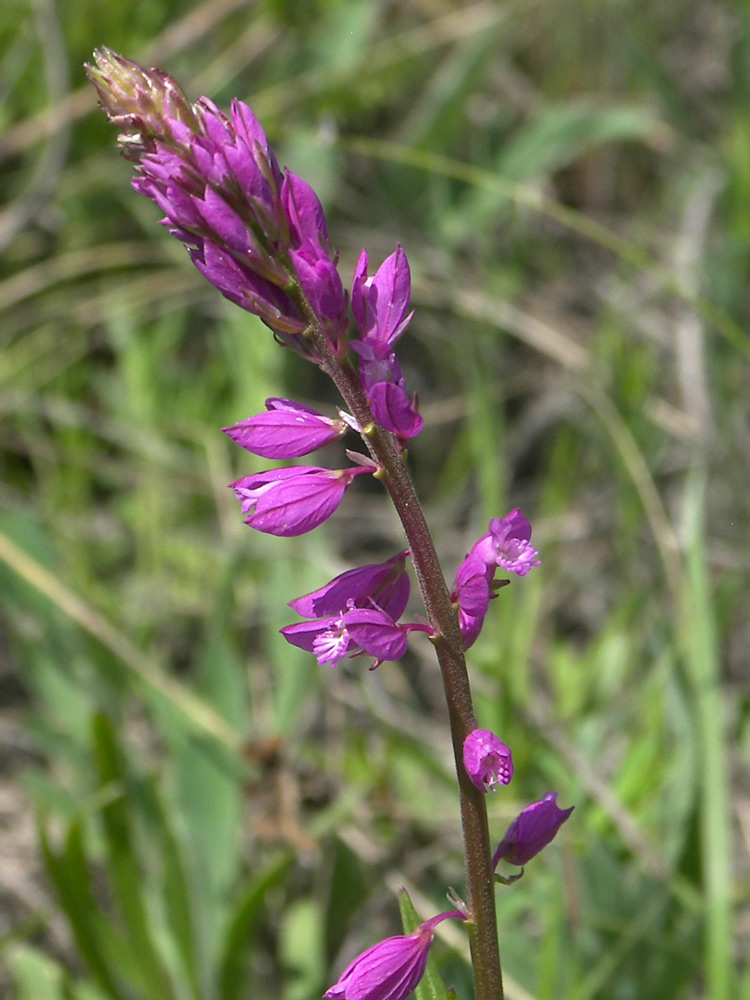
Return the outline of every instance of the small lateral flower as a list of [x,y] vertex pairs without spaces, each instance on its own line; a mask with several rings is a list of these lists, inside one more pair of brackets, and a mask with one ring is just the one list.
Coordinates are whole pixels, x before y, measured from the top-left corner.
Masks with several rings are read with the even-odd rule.
[[342,573],[321,588],[289,602],[289,606],[300,615],[307,618],[331,617],[341,614],[349,607],[378,607],[395,621],[403,614],[409,598],[410,582],[406,570],[406,561],[409,551],[405,550],[385,562],[365,565]]
[[344,971],[337,982],[322,995],[326,1000],[404,1000],[418,985],[425,972],[429,950],[433,940],[436,926],[445,919],[452,918],[466,919],[463,914],[456,910],[439,914],[423,924],[412,934],[391,937],[377,943],[360,954]]
[[333,514],[339,505],[347,488],[358,474],[374,472],[373,467],[361,466],[338,470],[305,466],[294,466],[243,477],[230,485],[241,504],[246,524],[262,532],[284,537],[294,537],[312,530]]
[[463,749],[463,759],[465,768],[474,785],[481,791],[486,792],[499,784],[506,785],[512,780],[514,770],[510,748],[489,730],[475,729],[465,739]]
[[530,543],[531,524],[517,507],[504,517],[490,520],[489,532],[480,539],[472,549],[472,553],[480,556],[488,567],[495,566],[523,577],[533,568],[541,564],[538,553]]
[[561,826],[569,817],[574,807],[563,810],[556,805],[557,793],[548,793],[543,799],[528,806],[514,819],[493,855],[492,864],[493,870],[502,858],[513,865],[523,866],[553,840]]
[[336,267],[336,255],[329,250],[326,220],[319,200],[309,184],[290,172],[282,172],[260,124],[248,105],[235,99],[227,117],[205,96],[191,104],[177,83],[160,69],[146,69],[104,47],[94,52],[94,64],[85,68],[97,90],[103,110],[120,131],[118,143],[125,156],[137,164],[133,187],[158,205],[164,214],[163,224],[185,245],[196,268],[228,299],[260,317],[273,330],[279,340],[315,362],[320,360],[305,335],[309,323],[298,290],[303,294],[321,324],[332,352],[342,357],[346,352],[349,326],[346,297]]
[[343,419],[334,420],[300,403],[285,399],[272,397],[266,400],[267,411],[222,430],[234,441],[248,451],[265,458],[284,459],[303,456],[336,440],[349,429]]

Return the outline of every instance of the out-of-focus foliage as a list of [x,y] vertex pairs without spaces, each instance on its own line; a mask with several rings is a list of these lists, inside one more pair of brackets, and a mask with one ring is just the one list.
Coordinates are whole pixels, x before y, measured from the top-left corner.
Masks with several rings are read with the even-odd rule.
[[[489,803],[496,839],[522,805],[553,789],[576,810],[558,838],[513,887],[497,889],[508,999],[750,998],[747,950],[750,820],[748,753],[748,339],[750,268],[750,20],[745,6],[724,2],[412,0],[208,0],[204,3],[7,0],[0,23],[0,247],[0,689],[4,704],[0,727],[0,995],[27,1000],[303,1000],[320,995],[356,951],[399,930],[397,890],[407,884],[421,920],[444,908],[446,886],[462,887],[458,813],[441,686],[429,643],[414,639],[408,659],[369,674],[356,662],[327,673],[276,634],[291,618],[285,603],[361,560],[393,554],[403,541],[377,485],[351,491],[331,527],[288,541],[250,533],[224,484],[262,467],[218,431],[258,411],[267,395],[337,402],[314,368],[276,346],[263,326],[208,288],[138,195],[80,68],[98,44],[170,71],[191,95],[247,99],[262,119],[281,159],[320,190],[346,281],[363,244],[374,264],[401,241],[412,263],[416,317],[401,347],[408,385],[418,389],[427,426],[409,455],[449,575],[490,518],[519,505],[532,520],[543,567],[501,592],[470,659],[480,721],[513,747],[517,777]],[[465,933],[446,923],[433,953],[445,983],[470,996]]]

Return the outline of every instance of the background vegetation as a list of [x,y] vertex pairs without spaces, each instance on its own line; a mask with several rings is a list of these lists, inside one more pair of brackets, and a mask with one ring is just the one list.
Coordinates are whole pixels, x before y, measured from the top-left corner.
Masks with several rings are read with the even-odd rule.
[[[423,917],[442,907],[447,884],[462,890],[460,834],[442,694],[430,647],[416,639],[407,659],[368,675],[358,662],[327,672],[276,634],[293,617],[284,604],[345,568],[401,547],[400,531],[379,491],[358,483],[332,523],[301,540],[273,540],[245,529],[227,482],[264,466],[226,441],[218,429],[258,411],[268,394],[336,403],[313,367],[277,347],[264,327],[209,288],[157,222],[155,207],[137,195],[80,67],[98,44],[167,69],[194,95],[248,99],[262,119],[281,159],[322,193],[346,282],[363,244],[377,261],[402,242],[413,264],[415,318],[402,348],[409,386],[418,388],[427,425],[410,458],[449,575],[489,518],[520,504],[532,520],[544,567],[503,591],[470,658],[481,721],[513,745],[518,777],[489,803],[497,839],[520,806],[553,788],[577,810],[556,842],[512,889],[497,888],[509,1000],[750,999],[750,768],[748,457],[750,216],[750,10],[745,2],[615,0],[404,0],[6,1],[0,29],[2,211],[0,215],[0,462],[0,828],[0,994],[22,1000],[307,1000],[319,996],[354,952],[398,929],[397,888],[406,885]],[[470,996],[465,936],[445,924],[434,954],[462,1000]]]

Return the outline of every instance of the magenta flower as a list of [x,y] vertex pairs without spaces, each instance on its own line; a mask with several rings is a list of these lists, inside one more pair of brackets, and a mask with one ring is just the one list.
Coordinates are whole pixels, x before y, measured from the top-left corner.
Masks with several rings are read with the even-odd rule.
[[243,448],[259,456],[275,459],[282,459],[303,456],[336,440],[349,429],[344,421],[331,419],[308,407],[290,400],[279,398],[268,398],[266,402],[267,411],[232,426],[223,429],[228,436]]
[[347,488],[357,475],[373,471],[373,467],[355,467],[339,470],[331,470],[318,467],[294,466],[243,477],[230,485],[240,500],[246,523],[257,530],[282,537],[298,536],[315,528],[332,515],[339,505]]
[[492,864],[494,869],[502,858],[515,865],[523,866],[553,840],[561,826],[569,817],[574,807],[562,811],[556,804],[558,793],[548,793],[543,799],[528,806],[514,819],[493,855]]
[[347,571],[334,578],[322,588],[289,602],[289,606],[304,618],[334,617],[341,614],[349,607],[371,607],[375,604],[395,622],[403,614],[408,601],[410,585],[405,565],[409,550],[405,550],[387,561],[377,564],[370,564]]
[[398,245],[396,251],[383,262],[374,276],[368,276],[368,257],[366,251],[362,252],[355,270],[352,288],[352,309],[362,338],[351,345],[360,356],[360,377],[366,390],[376,422],[402,439],[408,439],[417,435],[423,428],[423,420],[418,414],[416,397],[409,399],[400,365],[393,350],[393,346],[403,333],[413,314],[408,312],[410,292],[410,271],[408,261],[402,248]]
[[481,791],[485,792],[499,784],[506,785],[512,780],[514,770],[510,748],[489,730],[475,729],[466,737],[463,747],[463,760],[465,768],[474,785]]
[[363,249],[355,269],[352,287],[352,310],[362,338],[370,343],[380,345],[383,355],[390,352],[412,318],[413,313],[407,313],[410,295],[410,270],[407,257],[401,246],[397,245],[396,251],[383,261],[375,275],[368,276],[368,253]]
[[325,216],[317,196],[306,182],[290,172],[282,173],[263,130],[250,108],[236,99],[227,117],[206,97],[191,105],[177,83],[160,70],[143,68],[106,48],[95,51],[95,65],[85,67],[109,119],[120,129],[119,145],[125,156],[138,164],[133,187],[154,201],[164,213],[163,223],[187,248],[195,266],[225,297],[261,318],[284,343],[312,360],[319,360],[303,335],[309,324],[294,286],[299,287],[322,324],[332,351],[341,356],[346,353],[348,325],[346,297],[336,267],[336,257],[329,250]]
[[375,661],[370,669],[374,669],[386,660],[393,661],[401,659],[407,650],[409,632],[414,626],[399,625],[385,612],[378,608],[357,608],[350,603],[349,608],[342,614],[294,624],[280,630],[285,639],[293,645],[313,653],[321,665],[328,664],[335,668],[344,657],[353,657],[364,653],[374,657]]
[[527,519],[517,507],[503,518],[491,519],[488,532],[473,546],[472,553],[479,555],[488,566],[496,566],[508,572],[512,572],[524,577],[532,568],[541,564],[537,552],[530,543],[531,525]]
[[359,955],[344,971],[337,982],[322,995],[326,1000],[404,1000],[415,988],[423,977],[436,926],[442,921],[449,918],[466,919],[459,911],[447,911],[422,924],[413,934],[390,937],[372,946]]

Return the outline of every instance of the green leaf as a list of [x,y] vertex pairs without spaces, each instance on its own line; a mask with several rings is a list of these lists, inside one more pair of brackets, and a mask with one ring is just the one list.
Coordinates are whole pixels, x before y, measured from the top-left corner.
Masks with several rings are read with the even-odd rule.
[[24,944],[19,944],[12,947],[8,955],[8,961],[17,991],[17,1000],[60,1000],[62,987],[62,969],[58,964],[38,950]]
[[110,961],[111,957],[103,943],[107,923],[91,893],[86,860],[83,845],[80,821],[76,819],[69,827],[64,850],[59,856],[54,852],[45,829],[40,830],[41,850],[47,873],[55,889],[61,906],[69,920],[77,948],[102,990],[115,1000],[126,1000],[115,970],[117,966]]
[[223,942],[219,964],[219,994],[222,1000],[237,1000],[246,981],[249,955],[249,946],[254,929],[262,912],[267,892],[276,886],[283,878],[291,863],[291,855],[287,855],[275,862],[260,875],[251,881],[239,898],[231,917]]
[[149,994],[172,999],[176,996],[169,974],[155,946],[151,915],[148,911],[144,895],[145,873],[139,859],[131,825],[129,797],[125,793],[128,786],[128,778],[110,718],[100,713],[94,717],[94,749],[97,768],[102,786],[120,786],[124,792],[106,803],[101,811],[107,849],[112,890],[126,926],[133,949],[138,956],[141,970]]

